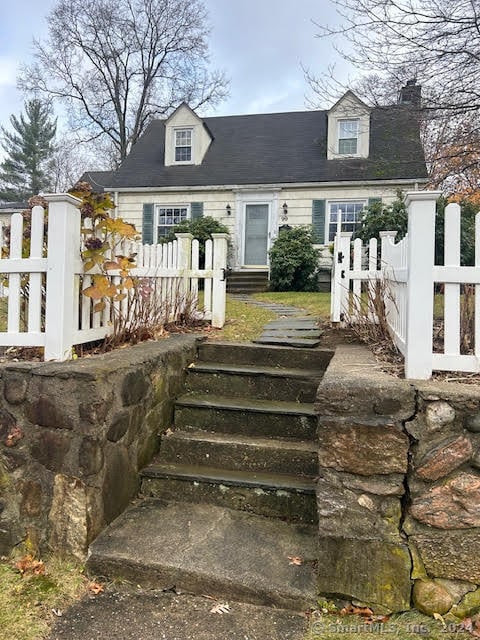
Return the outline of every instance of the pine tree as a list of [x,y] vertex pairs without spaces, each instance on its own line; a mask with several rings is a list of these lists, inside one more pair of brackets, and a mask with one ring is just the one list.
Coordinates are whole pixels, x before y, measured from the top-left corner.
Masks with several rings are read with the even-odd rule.
[[2,138],[1,144],[6,153],[6,158],[0,165],[0,201],[23,201],[40,192],[49,190],[49,183],[48,166],[55,149],[53,142],[56,132],[56,120],[52,122],[50,107],[38,99],[34,99],[26,102],[24,112],[18,119],[14,114],[10,118],[13,132],[1,127]]

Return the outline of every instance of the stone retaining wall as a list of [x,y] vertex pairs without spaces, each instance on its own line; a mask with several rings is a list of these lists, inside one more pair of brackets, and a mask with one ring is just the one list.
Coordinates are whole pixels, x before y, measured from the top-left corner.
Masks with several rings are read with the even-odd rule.
[[415,606],[427,614],[440,613],[460,618],[480,608],[480,432],[480,386],[400,380],[382,373],[369,351],[363,346],[340,346],[337,351],[318,390],[320,478],[317,485],[320,535],[319,584],[321,593],[341,596],[374,606],[377,611],[400,611]]
[[196,357],[196,339],[192,336],[174,336],[158,342],[148,342],[100,356],[63,363],[9,363],[0,366],[0,555],[4,555],[23,541],[41,550],[48,548],[83,558],[91,540],[124,509],[138,489],[138,470],[148,464],[158,448],[160,432],[172,425],[173,401],[183,387],[185,367]]

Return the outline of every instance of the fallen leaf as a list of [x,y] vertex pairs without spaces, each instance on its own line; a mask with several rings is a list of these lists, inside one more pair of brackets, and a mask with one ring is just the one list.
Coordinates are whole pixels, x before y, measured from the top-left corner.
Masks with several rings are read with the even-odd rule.
[[36,575],[45,575],[45,566],[43,561],[35,560],[31,554],[28,554],[16,562],[15,566],[22,575],[29,573]]
[[359,607],[349,604],[340,611],[340,615],[344,616],[347,615],[358,615],[367,618],[373,619],[373,610],[368,607]]
[[52,612],[55,616],[60,617],[63,615],[61,610],[52,608]]
[[230,607],[228,603],[219,603],[215,605],[214,605],[210,611],[210,613],[219,614],[225,614],[230,613]]
[[88,586],[88,590],[89,592],[95,594],[93,595],[97,595],[104,592],[104,586],[98,583],[94,582],[90,582]]
[[290,560],[289,565],[295,565],[299,566],[303,564],[303,558],[299,556],[288,556],[289,562]]
[[10,429],[5,442],[5,446],[10,447],[15,446],[18,441],[24,437],[23,432],[19,426],[14,426]]

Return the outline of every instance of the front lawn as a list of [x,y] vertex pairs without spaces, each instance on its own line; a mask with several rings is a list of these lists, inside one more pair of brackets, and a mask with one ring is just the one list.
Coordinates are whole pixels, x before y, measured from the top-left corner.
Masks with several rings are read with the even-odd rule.
[[[214,339],[237,342],[249,342],[259,337],[265,324],[279,317],[275,312],[255,305],[238,300],[227,295],[226,322],[223,330],[211,330],[210,337]],[[293,306],[299,308],[299,315],[311,314],[317,318],[328,321],[330,313],[330,293],[282,292],[256,293],[252,297],[258,301],[271,302],[283,305]]]
[[308,313],[316,316],[323,320],[329,320],[330,316],[330,293],[318,292],[266,292],[252,295],[255,299],[267,302],[271,302],[293,306],[304,310]]

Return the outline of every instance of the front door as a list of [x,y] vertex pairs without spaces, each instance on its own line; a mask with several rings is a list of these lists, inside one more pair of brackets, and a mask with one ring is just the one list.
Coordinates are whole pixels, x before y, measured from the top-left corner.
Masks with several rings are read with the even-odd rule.
[[245,204],[245,217],[244,262],[245,266],[264,266],[268,264],[269,217],[269,204]]

